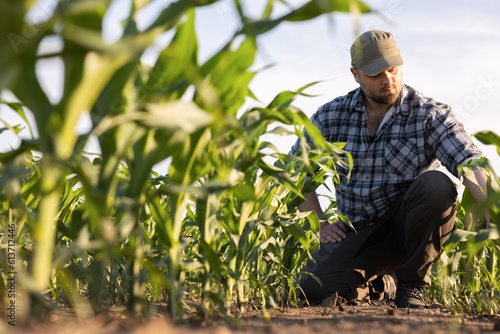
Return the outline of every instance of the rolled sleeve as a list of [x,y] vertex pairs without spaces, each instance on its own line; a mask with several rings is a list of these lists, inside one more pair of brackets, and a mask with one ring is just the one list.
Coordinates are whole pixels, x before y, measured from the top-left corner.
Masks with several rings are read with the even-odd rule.
[[437,158],[447,169],[450,173],[459,178],[458,170],[458,166],[466,162],[470,159],[479,158],[484,155],[479,148],[472,142],[472,138],[465,130],[462,124],[457,120],[449,106],[445,105],[441,105],[434,112],[430,113],[426,126],[426,130],[429,135],[429,144],[433,149]]

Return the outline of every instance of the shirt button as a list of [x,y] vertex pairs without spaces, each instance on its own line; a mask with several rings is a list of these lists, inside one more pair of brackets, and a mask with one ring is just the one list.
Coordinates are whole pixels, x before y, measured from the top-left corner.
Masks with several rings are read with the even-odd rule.
[[367,175],[365,179],[366,180],[367,180],[368,182],[369,178]]

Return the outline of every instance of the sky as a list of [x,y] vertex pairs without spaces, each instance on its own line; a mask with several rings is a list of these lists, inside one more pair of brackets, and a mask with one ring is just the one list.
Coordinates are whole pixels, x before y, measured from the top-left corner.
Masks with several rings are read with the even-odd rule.
[[[500,0],[444,0],[440,1],[378,0],[366,0],[367,4],[378,13],[363,15],[357,18],[345,13],[327,14],[311,21],[294,23],[286,22],[258,38],[259,52],[252,68],[258,71],[250,87],[257,98],[264,104],[270,102],[275,95],[284,90],[295,90],[311,82],[321,81],[305,91],[316,97],[298,97],[294,104],[310,116],[323,104],[358,87],[350,72],[349,47],[360,32],[376,29],[392,32],[404,59],[403,81],[425,95],[452,106],[456,115],[470,134],[484,130],[492,130],[500,135],[500,62]],[[203,61],[207,59],[227,42],[238,27],[238,21],[232,0],[221,0],[215,4],[197,9],[196,24],[199,43],[199,60]],[[47,62],[37,67],[43,86],[53,101],[58,100],[62,85],[62,71],[57,61]],[[120,37],[120,19],[126,15],[129,0],[114,0],[105,21],[104,39],[110,43]],[[156,0],[138,16],[139,27],[144,28],[159,11],[173,0]],[[157,54],[168,44],[172,34],[166,34],[144,55],[143,60],[152,64]],[[257,18],[265,6],[266,0],[241,0],[246,13]],[[39,0],[38,6],[31,16],[34,21],[41,20],[53,7],[55,0]],[[500,172],[500,158],[494,148],[479,144],[481,149],[491,161],[496,170]],[[296,139],[292,137],[268,137],[283,152],[287,152]],[[5,134],[0,134],[0,151],[19,145],[19,140]],[[295,8],[306,2],[305,0],[287,0],[290,6]],[[4,108],[0,108],[0,120],[12,117]],[[50,49],[57,48],[58,41],[47,41],[45,48]],[[285,6],[278,3],[275,9],[277,14],[287,11]],[[85,132],[89,124],[82,119],[79,130]],[[12,97],[4,92],[2,98]]]

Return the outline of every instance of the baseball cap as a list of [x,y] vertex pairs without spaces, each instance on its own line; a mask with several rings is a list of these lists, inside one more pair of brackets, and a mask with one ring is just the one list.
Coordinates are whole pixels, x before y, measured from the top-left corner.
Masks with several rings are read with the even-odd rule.
[[391,33],[378,30],[371,30],[365,32],[358,37],[352,45],[350,50],[351,54],[351,66],[359,69],[367,75],[375,75],[389,68],[403,65],[403,61],[396,43]]

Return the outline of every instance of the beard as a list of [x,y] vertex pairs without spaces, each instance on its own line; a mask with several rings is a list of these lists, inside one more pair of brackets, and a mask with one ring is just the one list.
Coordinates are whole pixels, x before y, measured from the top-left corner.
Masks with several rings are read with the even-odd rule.
[[[383,88],[379,94],[373,96],[369,96],[371,100],[377,103],[382,104],[391,104],[395,103],[399,96],[402,88],[400,85],[396,85],[398,86],[391,86],[393,87],[388,86]],[[394,88],[394,90],[389,92],[383,92],[388,89],[390,88]]]

